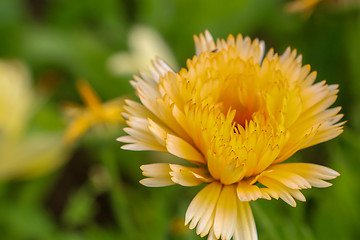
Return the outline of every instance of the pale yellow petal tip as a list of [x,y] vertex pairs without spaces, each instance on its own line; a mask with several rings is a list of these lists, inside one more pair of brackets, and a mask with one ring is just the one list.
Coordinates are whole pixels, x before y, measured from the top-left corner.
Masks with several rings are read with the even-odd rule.
[[149,187],[161,187],[160,185],[156,184],[153,183],[153,178],[145,178],[141,180],[140,179],[139,183],[144,186]]
[[191,219],[186,212],[185,219],[184,226],[186,226],[190,223]]
[[126,144],[120,147],[120,148],[124,150],[139,151],[143,151],[148,149],[143,149],[141,145],[135,144]]
[[127,145],[124,145],[120,147],[121,149],[126,150],[132,150],[128,148]]
[[330,173],[334,178],[339,177],[341,174],[338,172],[332,169],[329,170],[331,170]]
[[323,179],[326,180],[330,180],[334,179],[339,176],[340,176],[340,173],[328,167],[319,165],[317,165],[321,167],[319,168],[322,169],[322,170],[325,175],[324,177],[323,175]]
[[141,165],[140,168],[143,172],[144,171],[146,170],[146,165]]
[[140,179],[139,183],[147,187],[163,187],[172,185],[176,184],[172,182],[171,179],[165,178],[145,178],[141,180]]

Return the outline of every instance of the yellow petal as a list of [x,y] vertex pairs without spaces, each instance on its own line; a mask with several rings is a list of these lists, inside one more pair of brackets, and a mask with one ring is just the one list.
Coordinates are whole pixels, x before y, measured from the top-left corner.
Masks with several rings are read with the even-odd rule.
[[82,80],[77,82],[77,87],[83,101],[91,111],[95,114],[100,114],[101,110],[101,101],[99,97],[87,81]]
[[296,203],[291,193],[294,192],[293,189],[288,188],[284,185],[279,182],[268,177],[265,176],[258,179],[259,182],[270,189],[276,192],[277,195],[284,201],[290,205],[294,207],[296,206]]
[[74,142],[80,137],[88,130],[92,123],[91,119],[89,119],[89,115],[87,114],[83,114],[79,116],[74,120],[72,121],[66,130],[64,136],[64,141],[65,143],[70,145],[71,144]]
[[143,175],[150,178],[147,178],[143,179],[139,182],[142,184],[149,187],[158,187],[167,186],[175,184],[171,179],[171,177],[169,173],[171,170],[169,166],[169,164],[163,163],[156,163],[152,164],[142,165],[141,168]]
[[175,184],[172,180],[164,177],[165,178],[147,178],[140,180],[140,183],[145,186],[150,187],[161,187],[173,185]]
[[237,200],[236,193],[234,185],[225,185],[222,190],[217,203],[214,221],[214,233],[216,238],[220,238],[226,240],[230,240],[234,234],[236,222],[237,214]]
[[199,37],[195,35],[194,34],[194,39],[196,54],[198,56],[203,52],[210,52],[216,49],[215,43],[210,33],[206,29],[205,34],[205,36],[201,33]]
[[167,134],[166,145],[167,151],[172,154],[178,157],[183,158],[190,161],[201,163],[205,163],[204,157],[199,153],[199,151],[194,148],[194,147],[184,140],[176,136],[169,134]]
[[[195,197],[190,204],[186,212],[185,221],[185,225],[190,224],[190,229],[192,229],[197,225],[199,221],[203,224],[202,226],[206,227],[206,224],[213,214],[223,185],[217,182],[214,182],[209,184],[200,191]],[[203,229],[198,230],[203,232]]]
[[295,173],[287,171],[282,171],[278,169],[273,169],[271,166],[268,170],[263,172],[261,176],[266,176],[275,180],[283,184],[289,188],[296,189],[304,189],[311,188],[311,187],[310,183],[306,181],[306,179]]
[[237,216],[235,229],[234,236],[233,240],[256,240],[258,239],[255,222],[254,219],[251,208],[250,207],[249,202],[245,202],[237,200]]
[[205,169],[201,168],[187,167],[175,164],[170,164],[171,171],[170,174],[172,177],[172,181],[180,185],[187,186],[196,186],[201,184],[205,182],[211,182],[212,178],[208,176],[208,175]]
[[262,198],[263,195],[261,191],[258,186],[254,185],[250,185],[249,183],[245,181],[242,181],[238,183],[237,188],[237,195],[240,201],[254,201],[258,199],[258,198]]
[[339,176],[340,174],[334,170],[331,169],[327,167],[315,164],[307,163],[285,163],[283,164],[278,164],[274,165],[269,169],[281,170],[295,173],[301,176],[306,179],[308,178],[308,177],[321,179],[326,180],[330,180],[335,178]]

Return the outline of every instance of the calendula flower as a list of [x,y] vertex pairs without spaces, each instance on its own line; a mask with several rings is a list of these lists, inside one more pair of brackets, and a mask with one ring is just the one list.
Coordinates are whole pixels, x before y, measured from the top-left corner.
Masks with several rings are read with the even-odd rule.
[[112,100],[105,103],[102,103],[99,97],[89,84],[88,82],[84,81],[78,81],[77,85],[80,95],[82,99],[85,104],[85,107],[79,106],[73,103],[68,103],[65,107],[65,111],[70,119],[70,123],[64,135],[64,140],[66,144],[71,144],[84,134],[87,130],[94,126],[102,125],[117,124],[122,123],[123,119],[121,115],[123,100],[122,98],[117,98]]
[[166,59],[168,63],[172,64],[172,66],[177,66],[176,61],[174,56],[167,43],[163,39],[159,33],[154,29],[145,25],[134,25],[130,30],[128,36],[128,43],[129,51],[125,52],[119,52],[114,54],[108,59],[107,63],[107,67],[110,73],[116,76],[131,75],[139,69],[141,69],[147,66],[150,60],[157,56]]
[[129,135],[121,137],[117,140],[128,143],[121,148],[131,150],[152,150],[170,153],[189,162],[192,166],[167,163],[155,163],[141,166],[145,179],[140,181],[144,186],[156,187],[178,184],[186,186],[206,185],[193,199],[186,213],[185,222],[192,229],[196,227],[196,233],[202,236],[209,235],[208,239],[257,239],[256,227],[249,202],[261,198],[265,199],[280,198],[290,205],[296,207],[295,199],[305,202],[305,197],[299,190],[313,187],[327,187],[332,185],[325,181],[337,177],[339,173],[329,168],[311,163],[282,163],[299,150],[331,139],[339,135],[342,131],[340,107],[329,108],[337,98],[338,85],[327,85],[324,81],[314,84],[317,72],[310,72],[310,65],[302,66],[302,57],[289,48],[280,56],[271,49],[264,59],[264,42],[256,39],[252,42],[249,37],[244,38],[239,34],[236,38],[231,35],[225,40],[220,38],[215,42],[207,30],[204,35],[194,36],[196,56],[187,60],[186,66],[177,73],[161,60],[157,59],[150,70],[150,74],[142,72],[131,81],[141,102],[126,100],[125,113],[129,127],[123,130]]
[[323,3],[335,5],[344,5],[342,6],[348,5],[355,4],[359,5],[360,2],[357,0],[294,0],[296,1],[289,2],[286,6],[286,10],[291,13],[294,12],[304,12],[308,14],[311,14],[316,6],[321,3]]
[[37,92],[33,89],[29,72],[25,65],[22,62],[14,60],[10,61],[0,60],[0,181],[12,179],[27,178],[33,177],[44,174],[53,170],[60,166],[66,159],[66,151],[65,147],[62,143],[62,139],[60,133],[44,131],[39,132],[29,131],[29,122],[39,109],[40,98]]

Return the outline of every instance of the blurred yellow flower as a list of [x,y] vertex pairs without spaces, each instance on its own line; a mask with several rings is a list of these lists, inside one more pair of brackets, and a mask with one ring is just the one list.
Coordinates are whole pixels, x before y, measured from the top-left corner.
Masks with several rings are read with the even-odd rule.
[[160,57],[167,60],[173,67],[177,65],[175,58],[167,44],[163,39],[159,33],[154,29],[144,25],[134,25],[130,30],[128,36],[128,40],[129,52],[121,52],[113,54],[107,61],[107,67],[110,73],[117,76],[126,75],[132,75],[140,69],[147,67],[149,61],[156,57]]
[[30,75],[24,64],[18,61],[7,61],[1,60],[0,63],[0,180],[6,180],[14,178],[25,178],[40,175],[50,171],[61,165],[66,158],[66,154],[61,135],[57,133],[44,133],[32,132],[28,133],[29,122],[37,110],[39,99],[31,85]]
[[358,0],[296,0],[291,2],[286,5],[286,10],[291,13],[292,12],[304,12],[310,14],[312,13],[314,9],[319,3],[323,2],[329,4],[343,4],[341,5],[355,4],[355,3],[359,5],[360,3]]
[[105,103],[102,103],[99,97],[96,93],[91,87],[88,82],[84,81],[78,81],[77,84],[78,90],[82,99],[85,104],[85,107],[79,106],[77,104],[71,103],[66,104],[65,111],[69,117],[70,121],[69,125],[65,132],[64,136],[64,140],[66,144],[71,144],[84,134],[88,129],[94,126],[114,124],[116,125],[124,121],[121,114],[123,103],[123,98],[117,98],[112,100]]
[[314,84],[316,73],[310,71],[310,65],[302,66],[302,57],[289,48],[280,56],[271,49],[264,58],[264,42],[257,39],[253,41],[248,37],[244,38],[239,34],[236,38],[231,35],[225,40],[220,38],[215,42],[208,31],[195,38],[196,56],[187,60],[186,67],[176,73],[159,58],[154,63],[154,70],[149,74],[142,72],[131,81],[142,104],[127,99],[124,116],[129,127],[124,129],[128,136],[119,137],[119,141],[128,143],[121,148],[131,150],[152,150],[170,153],[191,163],[193,166],[165,163],[155,163],[142,166],[143,175],[149,177],[140,181],[144,186],[156,187],[178,184],[186,186],[206,185],[192,201],[186,212],[185,222],[201,236],[209,235],[208,239],[257,239],[256,227],[249,202],[262,198],[267,199],[280,198],[292,206],[297,206],[294,198],[301,201],[306,199],[299,190],[313,187],[327,187],[332,185],[325,181],[337,177],[339,173],[329,168],[311,163],[282,163],[299,150],[331,139],[341,134],[343,122],[338,123],[341,118],[340,107],[329,108],[337,98],[338,85],[327,85],[324,81]]

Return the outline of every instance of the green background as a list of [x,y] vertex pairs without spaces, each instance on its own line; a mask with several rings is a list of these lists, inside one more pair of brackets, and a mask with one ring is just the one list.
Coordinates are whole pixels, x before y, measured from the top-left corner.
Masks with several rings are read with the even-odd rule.
[[[289,45],[303,55],[303,63],[308,64],[318,72],[318,81],[326,79],[328,83],[338,83],[340,87],[339,97],[335,105],[341,106],[346,119],[345,131],[340,137],[297,153],[291,160],[318,163],[331,167],[341,173],[330,188],[305,190],[306,203],[298,202],[296,209],[279,200],[261,200],[251,203],[260,239],[352,239],[360,239],[360,208],[358,203],[360,195],[360,93],[360,7],[320,4],[311,15],[285,13],[284,6],[287,1],[274,0],[202,1],[178,0],[121,0],[82,1],[66,0],[1,0],[0,5],[0,59],[21,59],[30,67],[35,88],[51,85],[46,102],[31,122],[31,129],[44,131],[63,130],[66,126],[60,106],[65,101],[81,102],[74,83],[80,78],[87,79],[104,101],[124,95],[133,96],[133,92],[128,81],[132,76],[116,77],[108,72],[105,63],[113,53],[128,50],[127,35],[134,24],[142,24],[156,29],[173,51],[180,66],[184,66],[186,59],[192,57],[194,53],[192,36],[207,29],[216,37],[226,37],[230,33],[238,33],[265,40],[267,50],[272,47],[281,54]],[[99,239],[155,240],[170,239],[200,239],[194,232],[183,225],[186,208],[200,187],[187,188],[179,186],[163,188],[146,188],[137,182],[142,178],[139,166],[169,157],[155,153],[123,151],[114,139],[124,133],[119,129],[101,134],[87,134],[74,147],[66,164],[54,172],[38,178],[26,181],[14,180],[0,184],[0,238],[12,240],[62,239],[66,240]],[[98,171],[104,175],[102,188],[95,183],[91,173]]]

